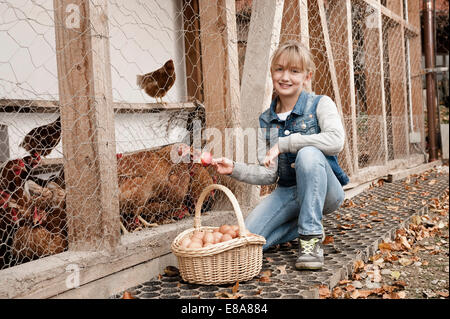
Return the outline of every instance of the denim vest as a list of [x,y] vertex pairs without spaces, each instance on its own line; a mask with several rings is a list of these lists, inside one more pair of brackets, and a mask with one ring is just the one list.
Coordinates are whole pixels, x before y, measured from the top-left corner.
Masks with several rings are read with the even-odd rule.
[[[285,121],[281,121],[278,117],[275,111],[277,103],[277,97],[272,102],[269,109],[262,113],[259,119],[260,127],[266,129],[266,141],[274,145],[274,141],[279,137],[284,137],[294,133],[300,133],[304,135],[318,134],[320,131],[316,114],[316,109],[320,99],[322,96],[302,91],[294,108]],[[283,153],[278,156],[278,185],[288,187],[296,184],[296,175],[295,168],[291,166],[295,162],[297,154],[291,153]],[[333,171],[341,185],[346,185],[350,180],[338,163],[337,156],[329,156],[325,155]],[[279,130],[270,130],[270,128],[276,128]],[[274,136],[274,132],[278,134],[277,136]]]

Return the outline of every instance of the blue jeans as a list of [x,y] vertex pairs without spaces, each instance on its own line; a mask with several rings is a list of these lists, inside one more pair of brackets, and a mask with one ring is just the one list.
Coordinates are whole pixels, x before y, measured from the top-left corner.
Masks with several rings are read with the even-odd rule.
[[267,240],[263,247],[263,251],[271,246],[291,241],[300,235],[322,235],[322,214],[328,214],[339,208],[344,199],[344,190],[332,170],[324,154],[316,148],[311,146],[300,149],[297,154],[295,162],[296,180],[296,185],[289,187],[278,186],[271,194],[258,204],[245,220],[245,224],[250,232],[261,235]]

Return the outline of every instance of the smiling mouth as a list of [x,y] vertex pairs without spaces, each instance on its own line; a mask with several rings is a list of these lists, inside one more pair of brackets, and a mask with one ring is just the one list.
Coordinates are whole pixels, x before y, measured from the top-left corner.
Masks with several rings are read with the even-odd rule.
[[290,84],[280,83],[279,84],[281,88],[288,88],[292,86]]

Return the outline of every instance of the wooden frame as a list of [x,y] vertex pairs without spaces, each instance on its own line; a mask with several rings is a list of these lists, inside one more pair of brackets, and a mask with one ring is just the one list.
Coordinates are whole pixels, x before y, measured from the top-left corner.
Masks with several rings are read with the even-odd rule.
[[[106,0],[83,1],[79,0],[54,0],[57,61],[61,120],[62,126],[66,191],[66,211],[68,218],[69,250],[111,250],[118,245],[120,237],[118,191],[112,100],[107,4]],[[75,14],[72,19],[68,19],[69,14]]]

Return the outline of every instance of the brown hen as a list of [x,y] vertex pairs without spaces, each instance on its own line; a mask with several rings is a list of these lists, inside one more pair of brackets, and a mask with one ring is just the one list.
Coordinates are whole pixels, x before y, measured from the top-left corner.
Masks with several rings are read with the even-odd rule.
[[142,75],[137,75],[137,84],[140,88],[145,90],[148,95],[154,98],[158,101],[158,97],[161,103],[163,103],[162,99],[167,93],[173,85],[175,83],[176,77],[175,69],[173,60],[168,60],[162,67],[152,72]]
[[24,138],[22,142],[19,146],[23,147],[27,151],[33,156],[46,156],[51,153],[60,141],[61,137],[61,125],[60,116],[54,122],[32,129]]

